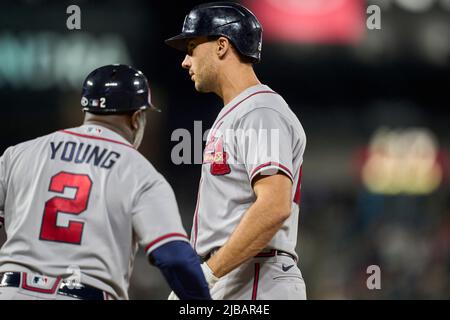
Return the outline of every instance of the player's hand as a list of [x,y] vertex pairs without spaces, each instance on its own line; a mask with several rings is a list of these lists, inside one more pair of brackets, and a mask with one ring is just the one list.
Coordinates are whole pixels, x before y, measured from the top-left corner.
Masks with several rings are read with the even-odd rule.
[[209,266],[206,262],[205,262],[201,264],[201,267],[204,274],[206,280],[208,284],[209,289],[210,289],[216,284],[219,279],[219,278],[215,276]]
[[169,296],[168,299],[169,300],[180,300],[176,294],[172,291]]

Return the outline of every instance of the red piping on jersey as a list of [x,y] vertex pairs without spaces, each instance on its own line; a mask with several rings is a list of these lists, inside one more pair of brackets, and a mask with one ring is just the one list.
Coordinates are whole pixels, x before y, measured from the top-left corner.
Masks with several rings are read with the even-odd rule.
[[255,174],[259,170],[265,167],[270,166],[275,166],[280,168],[284,170],[289,174],[291,179],[293,179],[293,178],[292,174],[288,168],[278,163],[274,162],[267,162],[269,163],[262,164],[255,168],[252,172],[250,176],[251,180]]
[[215,135],[217,131],[223,123],[223,121],[219,123],[218,124],[214,129],[211,134],[210,139],[211,140],[213,140]]
[[53,286],[51,289],[45,289],[28,286],[27,281],[27,274],[28,273],[24,272],[22,274],[22,288],[26,290],[38,292],[42,293],[53,294],[57,289],[61,280],[61,277],[57,277]]
[[185,234],[177,233],[169,233],[171,234],[167,234],[156,239],[146,246],[145,251],[146,252],[153,246],[159,242],[171,237],[177,237],[188,238]]
[[264,93],[277,94],[276,92],[268,90],[264,90],[266,91],[259,91],[252,94],[251,94],[245,98],[240,101],[232,107],[215,122],[217,123],[221,121],[219,120],[221,120],[233,110],[243,102],[251,97],[255,95]]
[[301,194],[301,187],[302,171],[302,167],[301,165],[300,169],[298,181],[296,190],[294,198],[294,202],[298,205],[300,204]]
[[199,183],[197,199],[196,207],[194,215],[194,241],[193,246],[194,250],[196,249],[196,245],[198,237],[198,212],[200,197],[200,190],[203,179],[204,178],[201,178]]
[[252,296],[251,300],[256,300],[257,296],[258,287],[259,283],[259,282],[260,264],[261,263],[255,263],[255,269],[254,280],[253,287]]
[[129,147],[134,149],[134,147],[128,144],[114,140],[106,138],[99,137],[83,134],[73,132],[66,130],[61,130],[60,132],[85,138],[98,140],[105,141],[122,145]]

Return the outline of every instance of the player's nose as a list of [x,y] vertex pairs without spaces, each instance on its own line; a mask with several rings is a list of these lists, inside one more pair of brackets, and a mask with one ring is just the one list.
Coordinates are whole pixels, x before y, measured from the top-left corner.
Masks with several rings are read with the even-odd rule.
[[186,69],[190,69],[191,65],[191,59],[189,55],[188,56],[187,54],[182,62],[182,68]]

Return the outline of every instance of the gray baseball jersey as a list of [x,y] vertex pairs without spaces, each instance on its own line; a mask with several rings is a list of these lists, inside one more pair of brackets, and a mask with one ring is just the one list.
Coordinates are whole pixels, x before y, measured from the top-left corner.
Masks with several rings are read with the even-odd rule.
[[81,273],[81,282],[101,289],[120,299],[126,299],[134,258],[138,244],[144,246],[147,253],[170,241],[176,240],[189,241],[182,225],[173,191],[162,175],[157,172],[153,166],[120,135],[101,126],[84,125],[80,127],[61,131],[29,141],[7,149],[0,159],[0,213],[7,235],[7,239],[0,251],[0,272],[12,271],[25,272],[30,271],[49,276],[70,276],[74,265]]
[[236,97],[221,110],[208,135],[205,149],[198,195],[191,236],[191,242],[199,255],[205,256],[213,249],[224,245],[239,223],[244,214],[256,199],[252,186],[253,179],[259,174],[270,175],[280,171],[289,177],[293,182],[291,215],[269,243],[268,248],[286,251],[297,257],[295,250],[297,240],[302,164],[306,141],[305,133],[298,119],[281,96],[272,91],[268,86],[258,85],[247,89]]

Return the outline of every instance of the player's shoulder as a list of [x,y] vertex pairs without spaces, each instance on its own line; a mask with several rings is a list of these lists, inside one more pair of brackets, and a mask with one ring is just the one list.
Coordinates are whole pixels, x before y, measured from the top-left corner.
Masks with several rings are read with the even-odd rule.
[[[146,157],[136,150],[126,150],[121,161],[117,161],[117,166],[112,176],[114,181],[118,182],[122,181],[124,185],[134,186],[138,189],[144,190],[158,182],[166,181],[164,177],[160,172]],[[134,190],[132,186],[130,190]]]
[[28,140],[19,143],[9,147],[4,151],[4,155],[11,156],[9,157],[16,155],[16,154],[20,154],[30,149],[39,147],[42,143],[42,142],[47,140],[56,133],[52,132],[45,135],[41,136]]
[[137,150],[133,148],[134,149],[127,149],[126,155],[128,159],[127,158],[128,161],[122,163],[122,165],[129,166],[133,166],[134,171],[138,174],[142,174],[142,170],[148,170],[151,172],[157,172],[155,168],[151,162],[143,155]]
[[235,113],[234,126],[241,128],[258,124],[263,124],[263,126],[271,126],[288,128],[289,131],[293,132],[302,139],[306,139],[306,135],[299,118],[290,107],[284,98],[278,93],[267,86],[259,86],[259,90],[248,95],[244,105]]
[[267,85],[258,86],[243,99],[245,99],[242,103],[242,107],[238,108],[237,117],[244,117],[250,113],[254,114],[273,113],[289,117],[295,116],[292,111],[285,99],[277,92],[273,90]]
[[301,126],[300,121],[287,102],[279,93],[265,85],[260,87],[259,90],[249,95],[244,104],[241,108],[238,108],[238,112],[236,114],[236,118],[243,122],[246,119],[262,118],[260,119],[272,119],[279,118],[288,123],[295,126]]

